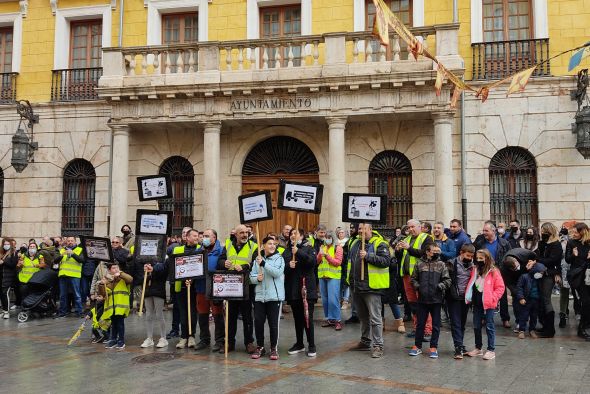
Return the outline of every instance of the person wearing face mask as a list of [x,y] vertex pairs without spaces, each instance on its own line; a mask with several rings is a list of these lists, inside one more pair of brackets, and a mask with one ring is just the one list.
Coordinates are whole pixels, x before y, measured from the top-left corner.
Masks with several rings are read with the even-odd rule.
[[285,294],[286,302],[291,306],[295,326],[296,340],[295,344],[288,350],[288,354],[295,354],[305,351],[303,336],[305,330],[308,345],[307,352],[307,357],[316,357],[316,351],[313,320],[315,303],[317,299],[316,277],[315,279],[314,269],[316,265],[316,257],[314,251],[308,243],[307,239],[303,238],[304,233],[302,229],[292,229],[283,256],[285,263]]
[[[224,348],[224,329],[223,306],[222,301],[212,301],[207,298],[206,293],[206,278],[196,280],[195,287],[197,295],[197,307],[199,330],[199,341],[195,347],[196,351],[210,348],[211,336],[209,326],[209,314],[212,313],[214,324],[214,345],[211,349],[212,352],[218,352]],[[223,248],[217,237],[217,232],[213,229],[207,229],[203,232],[202,245],[207,255],[208,272],[215,271],[219,260],[225,261],[226,256],[223,252]]]
[[132,232],[131,227],[127,224],[126,224],[121,227],[121,232],[123,235],[123,246],[128,249],[133,245],[134,241],[134,235]]
[[417,306],[417,322],[415,340],[415,344],[409,352],[409,356],[416,356],[422,353],[422,344],[424,337],[424,332],[427,318],[430,315],[432,319],[432,333],[430,341],[429,358],[438,358],[438,341],[440,332],[441,316],[441,309],[445,292],[451,284],[451,280],[448,269],[443,261],[441,261],[441,249],[435,243],[426,248],[425,255],[414,268],[411,278],[411,282],[412,286],[418,295]]
[[333,327],[337,331],[342,330],[340,302],[340,293],[341,267],[343,256],[343,251],[341,246],[337,243],[334,231],[328,231],[325,237],[324,243],[319,249],[317,254],[318,274],[320,289],[325,320],[321,326],[324,327]]
[[32,242],[28,244],[28,249],[26,254],[19,254],[18,261],[16,266],[18,271],[18,277],[20,284],[20,289],[21,297],[24,298],[28,293],[27,284],[33,275],[41,269],[41,265],[38,257],[37,256],[38,247],[36,243]]
[[540,237],[538,231],[536,227],[531,226],[526,229],[523,238],[519,242],[519,246],[532,251],[539,255],[539,251],[538,250]]
[[540,283],[546,271],[546,267],[542,263],[532,262],[526,266],[528,272],[521,275],[517,284],[517,289],[513,302],[518,302],[520,311],[518,320],[519,332],[518,339],[525,339],[525,333],[527,329],[527,322],[530,337],[534,339],[539,338],[535,330],[538,315],[541,304],[541,287]]
[[506,225],[504,222],[500,222],[499,224],[498,222],[497,229],[498,235],[503,238],[506,238],[507,234],[506,229]]
[[66,238],[66,246],[59,251],[62,257],[59,267],[58,278],[59,276],[60,302],[60,308],[58,317],[64,317],[70,312],[69,293],[70,289],[74,298],[74,306],[79,317],[84,317],[82,306],[80,286],[82,271],[82,267],[84,263],[84,259],[82,256],[82,248],[76,244],[76,238],[70,236]]
[[567,274],[569,270],[569,265],[565,259],[565,253],[568,242],[570,238],[569,235],[569,230],[576,224],[575,220],[563,222],[559,235],[559,239],[563,252],[561,264],[560,306],[559,314],[560,318],[559,325],[560,328],[565,328],[567,324],[567,320],[569,317],[569,306],[570,298],[569,300],[570,292],[574,297],[574,313],[579,314],[579,307],[576,292],[571,290],[567,278]]
[[[2,244],[3,246],[0,252],[0,282],[1,288],[0,301],[2,309],[1,312],[2,318],[7,319],[9,318],[9,312],[10,308],[8,296],[9,289],[13,288],[16,294],[18,294],[18,284],[16,268],[19,260],[18,254],[12,244],[12,239],[8,238],[2,238]],[[20,302],[20,295],[18,299]]]
[[350,309],[351,313],[350,318],[345,321],[345,324],[355,324],[360,322],[358,317],[356,311],[353,298],[353,294],[347,281],[350,256],[349,252],[351,246],[358,236],[358,223],[351,223],[349,228],[350,230],[350,235],[348,240],[343,248],[343,257],[341,281],[341,289],[344,285],[348,289]]
[[554,319],[555,321],[555,312],[551,301],[552,291],[555,284],[561,284],[561,261],[563,253],[556,226],[549,222],[544,222],[541,227],[541,241],[539,242],[538,257],[537,261],[546,267],[546,272],[542,279],[539,281],[543,313],[541,316],[543,326],[543,330],[539,332],[539,336],[545,338],[550,338],[554,336],[555,332]]
[[567,276],[568,281],[572,289],[578,293],[580,305],[580,318],[577,335],[582,338],[590,342],[590,336],[586,330],[590,324],[590,286],[586,285],[585,280],[585,275],[590,263],[590,230],[585,223],[579,222],[574,225],[571,230],[571,238],[566,247],[566,261],[570,266]]
[[520,276],[527,273],[526,265],[536,261],[537,257],[535,253],[527,249],[521,248],[514,248],[507,252],[502,263],[500,270],[505,286],[509,291],[513,298],[512,306],[516,324],[514,329],[514,333],[519,333],[520,329],[518,325],[520,313],[520,304],[515,299],[517,291],[517,284]]
[[521,226],[518,220],[515,219],[509,222],[510,230],[505,237],[508,242],[512,248],[520,247],[520,241],[524,238],[524,234],[521,230]]
[[[466,288],[465,299],[466,303],[471,303],[473,307],[473,323],[475,338],[475,348],[465,355],[472,357],[483,356],[483,360],[492,360],[496,357],[495,352],[495,334],[494,313],[499,300],[505,292],[505,286],[501,275],[499,271],[495,266],[493,257],[488,249],[481,249],[476,252],[476,264],[472,269],[471,276]],[[482,319],[486,324],[486,329],[488,342],[487,350],[483,354],[482,327]]]
[[454,345],[454,359],[462,359],[466,350],[463,343],[465,328],[469,307],[465,302],[465,292],[471,273],[475,251],[475,247],[471,244],[464,244],[461,248],[459,256],[447,263],[447,268],[452,281],[446,298],[451,325],[452,336]]

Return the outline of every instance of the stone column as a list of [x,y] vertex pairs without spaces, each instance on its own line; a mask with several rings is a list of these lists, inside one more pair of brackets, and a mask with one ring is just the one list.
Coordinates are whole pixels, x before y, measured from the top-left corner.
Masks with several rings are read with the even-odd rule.
[[454,119],[454,112],[434,112],[432,115],[434,123],[434,156],[435,178],[435,219],[444,223],[448,223],[454,218],[454,206],[455,198],[452,143],[452,131]]
[[128,196],[129,186],[128,182],[129,172],[129,133],[130,129],[129,125],[108,125],[112,130],[113,136],[111,150],[112,148],[112,159],[111,163],[112,168],[111,185],[110,222],[109,232],[111,236],[120,234],[120,228],[127,223],[128,217]]
[[203,187],[204,195],[203,207],[204,211],[203,216],[203,221],[205,228],[212,228],[220,232],[220,212],[222,208],[220,199],[221,195],[220,146],[221,121],[203,122],[204,130],[204,183]]
[[327,201],[324,200],[324,206],[328,206],[328,228],[333,230],[342,223],[342,196],[345,191],[345,159],[346,155],[345,146],[345,128],[347,120],[346,116],[326,117],[329,129],[329,179],[327,187]]

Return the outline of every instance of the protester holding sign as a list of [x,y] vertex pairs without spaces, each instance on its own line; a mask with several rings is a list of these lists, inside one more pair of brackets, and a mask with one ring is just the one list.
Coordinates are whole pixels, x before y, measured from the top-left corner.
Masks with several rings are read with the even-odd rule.
[[[213,317],[215,326],[214,337],[215,344],[211,351],[216,352],[223,351],[224,346],[224,327],[223,308],[222,301],[211,301],[206,296],[206,278],[196,279],[197,306],[199,329],[199,343],[196,345],[195,350],[202,350],[210,347],[211,337],[209,326],[209,314],[211,310]],[[212,229],[208,229],[203,232],[203,238],[202,245],[207,254],[208,271],[215,271],[219,260],[225,261],[226,257],[223,253],[223,248],[217,238],[217,232]]]
[[250,280],[256,284],[255,289],[255,300],[254,304],[255,318],[255,326],[257,346],[256,351],[250,356],[254,359],[258,359],[266,354],[266,350],[264,346],[264,324],[268,318],[270,337],[270,360],[277,360],[279,358],[277,346],[278,342],[279,325],[281,304],[285,299],[284,278],[285,263],[283,258],[277,251],[277,241],[271,237],[265,237],[263,241],[264,252],[264,257],[257,256],[250,273]]
[[340,301],[341,266],[343,258],[343,250],[338,241],[333,231],[328,231],[325,237],[324,244],[320,246],[317,256],[318,270],[317,268],[319,281],[325,320],[322,324],[322,327],[333,327],[337,331],[342,330]]
[[[222,253],[226,255],[226,260],[218,259],[217,269],[249,273],[251,265],[252,259],[258,247],[256,243],[249,239],[249,234],[246,225],[238,225],[235,230],[235,240],[227,239],[225,242],[225,247]],[[244,300],[232,300],[228,302],[229,307],[228,320],[228,351],[235,351],[235,338],[237,330],[237,326],[238,314],[241,313],[243,326],[244,338],[244,343],[247,353],[252,354],[257,349],[254,344],[253,333],[252,305],[250,299]]]
[[[361,339],[359,343],[349,350],[367,351],[371,350],[371,357],[376,358],[383,357],[383,343],[382,304],[381,299],[383,291],[389,287],[389,271],[390,259],[388,242],[377,232],[372,230],[372,224],[365,223],[359,225],[359,232],[361,236],[353,241],[349,254],[350,263],[349,272],[349,283],[353,296],[353,300],[361,325]],[[361,238],[365,240],[364,249],[361,244]],[[365,271],[361,276],[361,269]]]
[[304,233],[302,229],[292,229],[283,256],[285,263],[285,294],[286,300],[292,309],[296,335],[296,342],[288,351],[289,354],[294,354],[305,351],[305,347],[303,341],[303,334],[305,329],[308,344],[307,355],[310,357],[316,357],[316,349],[314,337],[313,317],[314,305],[317,300],[316,277],[315,279],[314,269],[316,265],[316,259],[314,251],[308,243],[307,239],[303,237]]
[[153,333],[153,327],[154,323],[158,324],[160,332],[160,338],[156,345],[157,348],[163,348],[168,346],[168,341],[166,340],[165,321],[163,314],[164,303],[166,295],[165,285],[166,285],[168,265],[169,260],[162,262],[156,262],[153,264],[144,264],[144,275],[148,275],[146,285],[144,297],[144,302],[146,313],[146,317],[145,326],[146,324],[147,337],[141,345],[142,349],[154,346]]
[[[181,325],[181,338],[175,348],[182,349],[186,347],[194,348],[196,344],[194,337],[194,333],[196,328],[197,317],[196,308],[196,302],[190,302],[190,311],[187,296],[187,291],[194,295],[194,281],[188,280],[175,280],[175,291],[177,294],[177,300],[179,305]],[[200,248],[198,244],[198,231],[194,229],[189,229],[186,235],[186,245],[174,247],[172,251],[172,255],[186,255],[197,252]],[[189,335],[189,312],[190,314],[190,331],[193,335]],[[171,269],[174,269],[174,264],[170,264]]]

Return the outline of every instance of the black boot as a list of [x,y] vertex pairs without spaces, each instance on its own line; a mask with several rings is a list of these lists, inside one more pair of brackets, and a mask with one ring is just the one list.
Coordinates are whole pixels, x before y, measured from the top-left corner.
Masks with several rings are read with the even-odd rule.
[[560,317],[559,326],[561,328],[565,328],[566,326],[566,315],[564,313],[560,313]]
[[590,338],[584,327],[584,326],[580,320],[580,322],[578,326],[577,336],[584,339]]
[[209,313],[198,313],[199,337],[199,342],[195,348],[195,350],[202,350],[209,347],[211,338],[209,328]]
[[555,333],[554,320],[555,316],[555,312],[551,310],[551,312],[546,313],[543,320],[543,331],[539,333],[538,337],[545,338],[550,338],[554,337]]

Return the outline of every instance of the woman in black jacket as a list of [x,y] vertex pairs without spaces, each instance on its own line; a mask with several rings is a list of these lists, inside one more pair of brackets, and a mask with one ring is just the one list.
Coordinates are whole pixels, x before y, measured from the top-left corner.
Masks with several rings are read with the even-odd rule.
[[565,258],[570,267],[567,278],[570,285],[579,295],[581,316],[578,328],[578,336],[590,342],[590,335],[585,331],[590,321],[590,292],[589,287],[585,283],[585,272],[589,265],[590,259],[590,230],[585,223],[577,223],[572,227],[571,238],[566,247],[566,254]]
[[15,249],[15,242],[12,240],[7,238],[3,238],[2,243],[2,249],[0,252],[0,277],[1,291],[0,298],[2,309],[2,318],[7,319],[9,318],[9,304],[8,293],[10,288],[13,288],[17,295],[19,290],[15,288],[18,284],[17,273],[16,266],[18,262],[18,255]]
[[[316,357],[316,350],[314,338],[313,315],[314,305],[317,300],[316,278],[314,271],[316,263],[316,256],[314,250],[303,237],[304,232],[300,229],[292,229],[289,235],[290,238],[283,253],[283,257],[285,262],[285,297],[287,302],[291,307],[295,324],[296,338],[296,342],[288,351],[289,354],[294,354],[305,351],[305,347],[303,341],[303,333],[305,329],[308,344],[307,356],[312,357]],[[308,312],[307,318],[305,312],[306,308]],[[306,292],[305,298],[301,295]]]
[[160,338],[156,345],[157,348],[163,348],[168,346],[165,329],[165,321],[163,313],[164,303],[166,296],[166,289],[165,289],[168,273],[168,259],[163,262],[159,262],[154,264],[146,264],[143,266],[144,270],[144,275],[147,275],[144,299],[144,303],[146,311],[146,318],[145,323],[146,325],[147,337],[141,345],[142,349],[154,346],[153,333],[153,327],[154,323],[158,324],[160,332]]
[[547,269],[545,274],[539,283],[542,298],[544,314],[542,316],[543,326],[543,330],[537,334],[539,337],[550,338],[554,336],[555,332],[554,320],[555,314],[551,301],[552,291],[555,284],[561,284],[561,261],[563,254],[561,243],[559,239],[557,227],[551,223],[547,222],[542,224],[541,229],[541,240],[538,245],[538,262],[542,263]]

